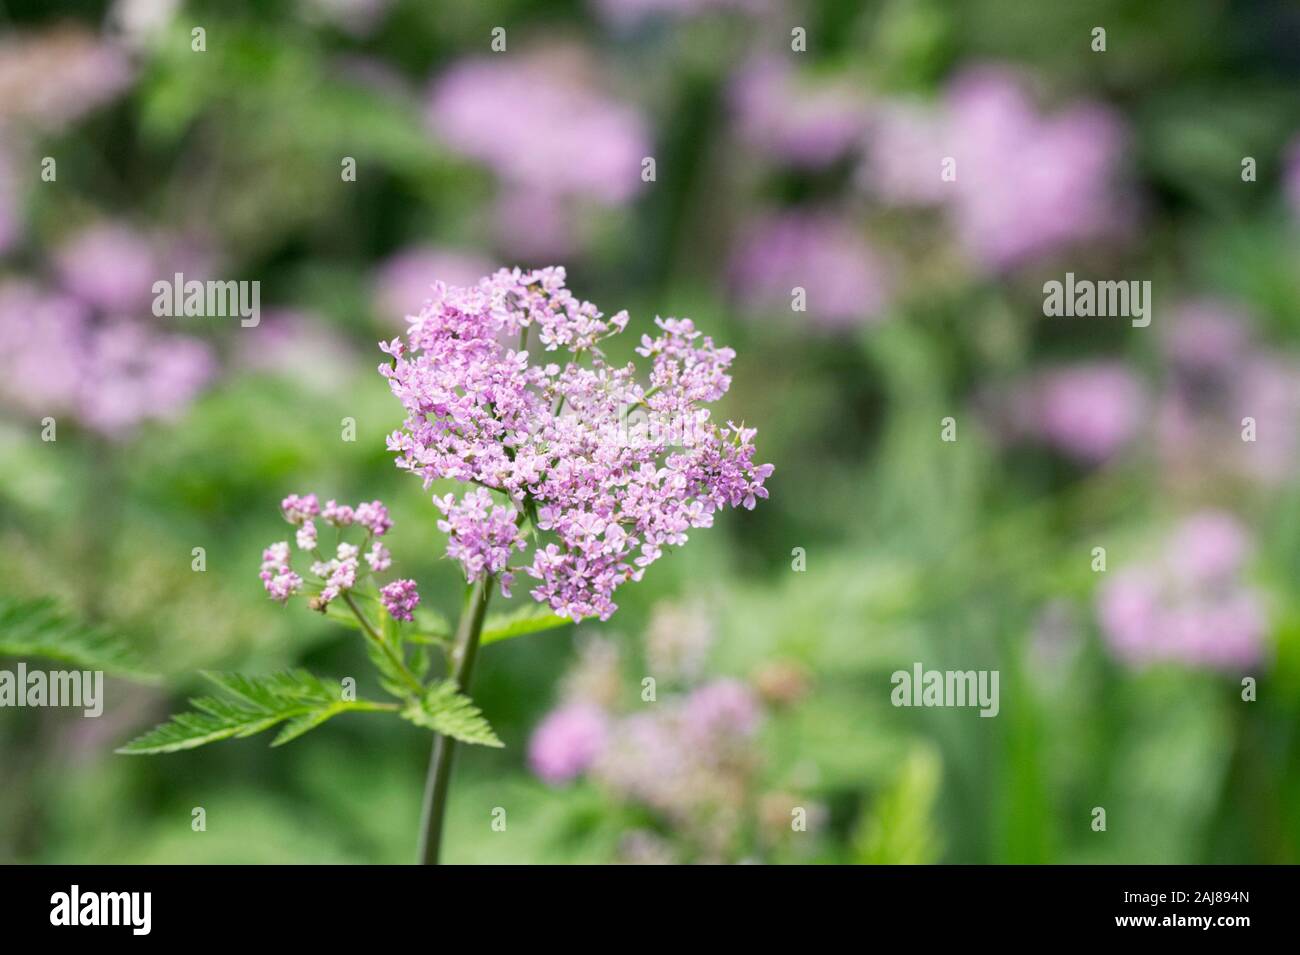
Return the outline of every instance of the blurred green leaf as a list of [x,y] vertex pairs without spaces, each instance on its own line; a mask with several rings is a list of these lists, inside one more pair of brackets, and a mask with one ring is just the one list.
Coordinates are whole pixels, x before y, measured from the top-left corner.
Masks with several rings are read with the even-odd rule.
[[83,624],[62,610],[55,600],[47,598],[28,600],[0,597],[0,655],[20,657],[35,656],[148,681],[157,678],[145,672],[133,651],[119,637],[100,628]]
[[933,812],[941,777],[941,764],[938,755],[929,748],[917,748],[909,754],[896,781],[877,798],[871,810],[864,818],[854,838],[855,860],[862,864],[927,864],[937,860],[941,850],[940,841],[934,825]]

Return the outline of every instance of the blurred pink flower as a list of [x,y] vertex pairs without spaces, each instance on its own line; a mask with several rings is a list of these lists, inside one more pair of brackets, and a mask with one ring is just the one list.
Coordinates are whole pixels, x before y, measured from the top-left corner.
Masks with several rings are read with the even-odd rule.
[[1300,135],[1292,140],[1287,149],[1284,159],[1283,177],[1284,181],[1284,192],[1294,214],[1300,218]]
[[552,195],[588,199],[613,206],[629,201],[642,186],[640,161],[651,152],[648,125],[636,109],[607,97],[596,88],[591,66],[579,55],[550,53],[525,57],[482,57],[459,62],[438,78],[433,88],[427,115],[434,134],[451,149],[488,165],[504,183]]
[[1079,462],[1089,465],[1104,463],[1134,440],[1145,418],[1149,404],[1147,392],[1130,370],[1119,361],[1095,360],[1046,368],[993,392],[983,400],[985,414],[1004,440],[1040,442]]
[[592,0],[593,5],[601,16],[613,24],[625,27],[656,16],[663,17],[685,18],[712,12],[732,11],[750,13],[758,13],[771,8],[772,0]]
[[21,212],[21,197],[14,174],[12,159],[0,148],[0,254],[4,253],[17,242],[22,233]]
[[47,130],[58,130],[120,94],[131,82],[132,70],[125,52],[82,27],[64,25],[38,33],[14,33],[0,40],[0,126],[9,121],[23,122]]
[[169,421],[178,418],[214,375],[216,364],[210,348],[198,339],[181,335],[161,335],[150,332],[140,323],[115,320],[96,327],[89,332],[88,362],[80,393],[78,415],[85,424],[105,434],[121,437],[146,420]]
[[172,277],[161,274],[162,268],[152,244],[145,236],[126,226],[114,223],[102,223],[85,228],[65,241],[55,254],[55,263],[63,287],[92,306],[112,313],[131,313],[141,309],[153,299],[152,286],[156,280]]
[[337,393],[340,383],[359,373],[355,348],[320,315],[312,311],[288,309],[264,309],[258,326],[241,330],[235,345],[235,364],[244,370],[278,376],[291,381],[307,392],[322,396]]
[[533,772],[544,781],[553,785],[570,781],[586,772],[604,750],[608,735],[608,717],[599,707],[583,703],[572,703],[550,713],[535,730],[529,742],[528,763]]
[[1168,321],[1162,324],[1162,348],[1178,372],[1193,375],[1219,375],[1227,372],[1245,358],[1249,344],[1249,325],[1240,311],[1226,303],[1210,300],[1185,302],[1171,311]]
[[754,311],[783,312],[791,309],[795,287],[805,289],[807,316],[817,325],[835,329],[881,319],[888,300],[889,279],[886,265],[851,222],[822,212],[789,212],[759,220],[749,226],[731,260],[730,280],[737,297]]
[[[1170,474],[1200,478],[1210,474],[1233,473],[1264,484],[1274,484],[1295,474],[1300,448],[1300,363],[1293,354],[1260,345],[1252,339],[1249,319],[1239,308],[1220,302],[1201,300],[1182,304],[1171,311],[1160,343],[1170,364],[1169,380],[1158,407],[1156,430],[1159,451]],[[1253,420],[1254,440],[1243,440],[1247,418]]]
[[710,744],[721,738],[748,738],[758,729],[762,716],[758,698],[748,685],[733,679],[719,679],[703,685],[692,691],[686,699],[684,707],[684,721],[687,732],[700,744]]
[[741,139],[768,157],[796,167],[819,168],[837,161],[857,147],[865,127],[866,109],[862,97],[847,83],[813,83],[795,73],[785,61],[770,57],[754,60],[739,72],[731,86],[730,100]]
[[405,328],[402,318],[419,314],[421,308],[432,296],[433,282],[440,281],[453,286],[474,285],[481,276],[494,270],[490,262],[474,253],[428,245],[416,245],[402,249],[380,264],[373,282],[373,299],[375,312],[385,321]]
[[523,188],[505,187],[497,197],[493,211],[498,243],[505,254],[514,259],[533,264],[571,257],[581,244],[581,221],[569,204],[556,194]]
[[1098,591],[1097,613],[1107,645],[1119,660],[1134,666],[1173,661],[1188,665],[1235,671],[1258,664],[1264,656],[1267,619],[1264,597],[1242,579],[1242,569],[1251,546],[1249,534],[1232,515],[1209,510],[1192,516],[1176,528],[1154,560],[1115,573]]
[[942,113],[919,103],[894,101],[878,104],[872,109],[865,144],[865,159],[859,171],[860,185],[886,203],[893,205],[933,205],[952,195],[952,185],[941,178],[942,162],[950,153],[947,144],[948,133]]
[[46,292],[26,283],[11,282],[0,285],[0,396],[23,412],[38,416],[69,414],[105,436],[122,437],[146,420],[170,420],[182,412],[210,379],[216,364],[208,346],[188,336],[153,333],[144,324],[118,318],[96,321],[85,304],[66,294]]
[[[862,178],[865,184],[889,203],[904,204],[942,200],[960,245],[975,264],[999,272],[1078,243],[1117,234],[1130,218],[1114,182],[1124,147],[1124,130],[1114,112],[1093,103],[1076,104],[1052,116],[1039,115],[1021,81],[1012,72],[996,67],[980,67],[961,74],[950,84],[942,105],[929,115],[910,107],[884,106],[876,115]],[[942,180],[943,162],[950,157],[955,163],[953,181]]]

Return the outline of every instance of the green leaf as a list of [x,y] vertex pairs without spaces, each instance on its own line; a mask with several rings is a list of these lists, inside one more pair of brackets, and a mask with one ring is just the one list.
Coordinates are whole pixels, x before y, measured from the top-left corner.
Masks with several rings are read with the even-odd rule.
[[362,624],[348,606],[341,600],[332,601],[326,606],[325,615],[330,621],[359,631],[363,630]]
[[917,748],[910,753],[894,783],[878,796],[871,810],[859,824],[853,840],[853,847],[857,862],[861,864],[926,864],[934,862],[941,854],[941,843],[935,828],[933,812],[943,771],[938,754],[927,748]]
[[85,668],[101,670],[150,682],[157,678],[145,672],[134,652],[121,638],[100,628],[83,624],[61,609],[57,602],[48,598],[28,600],[0,596],[0,656],[43,657]]
[[510,613],[490,615],[485,622],[480,642],[484,645],[519,636],[550,630],[570,624],[572,620],[556,615],[543,605],[526,605]]
[[407,641],[423,643],[441,643],[449,641],[453,633],[451,625],[447,618],[438,611],[421,606],[416,608],[414,612],[414,632],[406,635]]
[[350,710],[367,711],[391,708],[381,703],[343,700],[340,689],[303,670],[290,670],[265,676],[213,673],[202,674],[225,692],[225,696],[200,697],[189,701],[194,711],[174,715],[170,720],[118,749],[121,754],[155,754],[182,751],[227,738],[245,738],[282,723],[286,724],[271,745],[278,746],[298,737],[336,715]]
[[411,702],[400,714],[415,724],[467,743],[500,748],[504,745],[497,736],[479,708],[460,691],[454,680],[450,679],[431,685],[422,699]]

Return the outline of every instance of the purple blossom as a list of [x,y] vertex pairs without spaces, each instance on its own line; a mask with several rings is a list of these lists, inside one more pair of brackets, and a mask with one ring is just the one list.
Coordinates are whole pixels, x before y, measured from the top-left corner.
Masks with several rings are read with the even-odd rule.
[[604,750],[608,736],[608,716],[598,707],[584,703],[572,703],[552,712],[536,728],[530,739],[528,750],[529,767],[542,780],[553,785],[569,782],[587,771]]
[[[1240,309],[1226,303],[1204,300],[1184,303],[1172,311],[1161,344],[1170,364],[1169,382],[1157,408],[1156,431],[1161,456],[1171,475],[1200,479],[1209,469],[1229,473],[1263,484],[1276,484],[1294,474],[1300,449],[1300,364],[1292,354],[1259,344],[1252,338],[1249,319]],[[1253,421],[1253,440],[1244,440],[1246,419]]]
[[637,110],[596,93],[589,76],[590,66],[575,57],[552,54],[531,57],[483,57],[461,61],[439,78],[433,89],[428,116],[433,132],[453,150],[487,164],[504,183],[551,195],[587,198],[610,205],[624,204],[641,188],[640,163],[650,152],[646,123]]
[[209,381],[216,368],[209,346],[189,336],[155,333],[143,324],[120,318],[99,319],[78,299],[21,282],[0,283],[0,396],[23,411],[36,415],[70,414],[95,431],[110,438],[124,438],[143,422],[173,419],[183,411]]
[[392,525],[387,509],[379,500],[357,504],[354,513],[354,522],[366,528],[376,537],[380,537],[386,534]]
[[761,711],[757,697],[748,685],[733,679],[719,679],[696,688],[686,699],[684,714],[686,728],[694,739],[709,742],[724,738],[742,739],[751,736],[757,729],[761,720]]
[[731,260],[730,277],[735,293],[750,309],[783,312],[793,309],[795,288],[805,290],[807,315],[819,326],[839,329],[860,323],[878,321],[883,315],[889,299],[889,280],[886,266],[852,223],[822,212],[790,212],[756,221],[747,230]]
[[502,592],[508,596],[513,576],[507,569],[512,550],[523,550],[527,546],[517,525],[517,510],[512,506],[494,505],[491,493],[481,487],[467,492],[458,503],[450,493],[443,498],[434,497],[433,501],[446,518],[437,522],[438,529],[449,535],[446,555],[460,562],[467,578],[473,580],[488,574],[500,577]]
[[318,501],[315,494],[300,496],[296,494],[290,494],[281,501],[281,510],[285,520],[292,524],[301,526],[306,520],[316,517],[320,512]]
[[151,242],[137,231],[118,223],[103,223],[86,228],[65,241],[54,257],[63,287],[92,306],[110,313],[131,313],[144,307],[152,299],[152,285],[158,278],[162,266]]
[[847,84],[812,83],[794,73],[784,60],[765,56],[746,66],[731,84],[730,99],[740,136],[749,145],[767,156],[796,167],[812,169],[824,167],[842,158],[858,146],[866,124],[866,109],[861,95]]
[[1294,214],[1300,218],[1300,135],[1291,141],[1285,153],[1283,174],[1285,195]]
[[382,572],[390,568],[392,561],[391,554],[386,547],[376,540],[364,557],[374,572]]
[[119,94],[130,84],[132,71],[125,52],[82,27],[67,25],[36,33],[13,33],[0,40],[0,127],[11,121],[31,124],[44,130],[58,131]]
[[1121,660],[1135,667],[1170,660],[1194,666],[1236,671],[1259,663],[1264,655],[1267,618],[1264,597],[1243,579],[1244,563],[1251,549],[1250,536],[1235,518],[1225,513],[1209,511],[1194,515],[1176,528],[1154,560],[1118,571],[1102,587],[1097,598],[1097,613],[1109,648]]
[[[385,535],[393,526],[386,508],[380,501],[363,502],[355,507],[339,504],[331,498],[322,509],[316,494],[289,494],[281,501],[280,510],[285,520],[298,528],[295,534],[297,546],[314,557],[310,569],[321,591],[312,602],[312,608],[322,611],[344,593],[355,589],[365,573],[386,571],[391,565],[391,554],[376,538]],[[264,553],[261,579],[272,597],[282,602],[302,588],[304,582],[289,566],[291,557],[288,542],[272,544]],[[318,518],[341,531],[354,524],[366,529],[364,544],[371,546],[364,556],[359,545],[345,541],[338,542],[333,558],[324,559],[319,551]],[[363,569],[362,558],[368,566]],[[395,593],[406,593],[403,588]]]
[[[725,429],[709,421],[705,405],[723,396],[731,381],[726,372],[735,354],[698,332],[689,319],[657,319],[658,336],[643,335],[637,352],[651,362],[648,386],[638,381],[634,365],[614,366],[606,361],[599,342],[627,326],[626,312],[606,318],[593,304],[577,300],[565,287],[563,268],[530,272],[502,270],[473,288],[449,288],[437,282],[432,300],[412,323],[406,343],[396,339],[381,346],[393,359],[379,368],[408,413],[403,428],[388,437],[399,466],[421,476],[426,486],[439,479],[455,479],[501,493],[514,507],[492,506],[479,491],[437,501],[452,539],[448,553],[461,561],[470,577],[495,572],[520,540],[515,511],[536,513],[535,526],[548,537],[524,570],[538,582],[531,595],[573,620],[614,613],[613,592],[660,557],[664,547],[685,544],[690,529],[711,526],[714,511],[725,506],[754,506],[773,467],[753,464],[753,430],[729,422]],[[629,408],[663,422],[688,423],[689,427],[656,429],[650,437],[628,438]],[[534,337],[540,358],[502,343],[523,336]],[[563,366],[549,353],[567,351]],[[671,440],[688,431],[680,445]]]
[[0,253],[5,252],[16,243],[21,234],[21,198],[13,168],[13,160],[0,148]]
[[[876,116],[863,181],[885,201],[903,204],[943,201],[961,247],[977,265],[999,272],[1079,243],[1119,233],[1127,220],[1121,195],[1116,192],[1115,179],[1124,144],[1123,128],[1113,112],[1092,103],[1076,104],[1051,116],[1040,116],[1019,78],[998,67],[980,67],[961,74],[950,84],[942,106],[928,115],[912,107],[883,107]],[[947,182],[941,176],[944,160],[955,160],[955,177]]]
[[420,597],[414,580],[408,579],[399,579],[388,584],[381,588],[380,592],[382,601],[385,608],[394,620],[405,621],[413,621],[413,612],[420,602]]
[[1132,372],[1119,362],[1095,361],[1057,367],[1040,373],[1018,386],[1012,394],[1009,416],[1013,434],[1034,438],[1085,464],[1099,464],[1114,456],[1133,440],[1144,420],[1147,401],[1143,388]]
[[301,578],[289,568],[291,554],[288,542],[280,542],[271,545],[263,551],[260,577],[270,597],[282,603],[286,602],[290,597],[301,589],[303,582]]
[[321,513],[322,518],[332,526],[341,527],[351,526],[355,520],[355,511],[351,506],[338,504],[335,500],[331,499],[326,504]]
[[474,254],[430,246],[416,246],[403,249],[384,261],[376,275],[374,285],[374,305],[376,312],[386,320],[417,314],[432,294],[432,281],[440,280],[449,285],[471,285],[492,269],[488,261]]
[[317,545],[317,530],[314,521],[310,520],[305,520],[295,535],[297,545],[301,550],[311,551],[315,549]]

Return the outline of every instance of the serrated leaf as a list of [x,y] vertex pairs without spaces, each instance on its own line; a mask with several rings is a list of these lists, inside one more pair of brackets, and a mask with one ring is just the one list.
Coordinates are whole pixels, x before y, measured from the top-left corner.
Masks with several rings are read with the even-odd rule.
[[556,615],[547,606],[527,605],[508,613],[490,615],[485,622],[479,643],[484,645],[520,636],[554,629],[573,623],[570,619]]
[[100,628],[83,624],[59,607],[57,602],[48,598],[23,600],[0,596],[0,656],[26,657],[31,656],[42,657],[89,669],[101,670],[143,681],[154,681],[156,676],[146,673],[132,649],[117,636]]
[[402,712],[402,716],[415,724],[467,743],[500,748],[504,745],[497,736],[477,705],[468,697],[460,691],[454,680],[446,680],[432,685],[420,700],[411,702]]
[[169,753],[190,749],[223,739],[248,737],[282,723],[287,723],[271,745],[278,746],[298,737],[336,715],[345,711],[387,709],[386,705],[363,701],[342,700],[339,690],[304,670],[290,670],[263,676],[222,673],[204,673],[206,677],[228,695],[200,697],[190,701],[193,712],[181,713],[118,749],[118,753],[136,755]]

